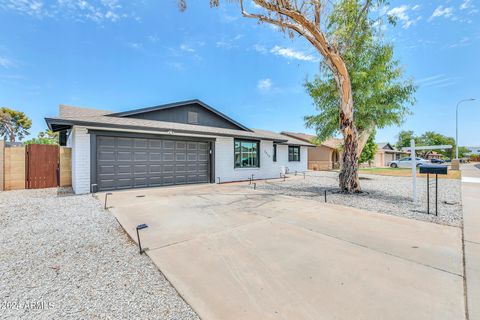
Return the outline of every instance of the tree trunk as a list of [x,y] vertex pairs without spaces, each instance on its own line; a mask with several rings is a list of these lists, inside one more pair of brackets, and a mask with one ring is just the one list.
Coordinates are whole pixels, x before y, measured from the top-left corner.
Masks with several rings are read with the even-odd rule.
[[334,70],[334,75],[340,92],[340,128],[344,139],[342,164],[339,176],[339,186],[342,192],[348,193],[361,192],[358,175],[358,134],[354,123],[353,110],[353,98],[350,80],[345,64],[337,60],[336,70]]
[[340,120],[344,139],[343,150],[343,159],[341,169],[339,176],[339,186],[342,192],[348,193],[361,192],[358,175],[358,158],[357,151],[358,147],[356,130],[354,125],[349,119],[345,117],[343,112],[340,113]]

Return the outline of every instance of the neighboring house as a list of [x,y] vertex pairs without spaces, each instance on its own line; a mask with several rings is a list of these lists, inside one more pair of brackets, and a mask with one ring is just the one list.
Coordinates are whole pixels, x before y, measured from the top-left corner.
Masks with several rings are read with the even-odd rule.
[[377,150],[373,161],[371,165],[374,167],[384,167],[388,166],[390,161],[398,160],[399,159],[403,156],[408,155],[404,151],[400,151],[395,149],[390,143],[386,142],[382,143],[377,143]]
[[286,135],[295,139],[310,143],[315,143],[317,147],[308,149],[308,170],[325,170],[338,169],[340,166],[341,157],[340,156],[340,148],[343,140],[332,138],[327,140],[319,144],[314,141],[317,136],[301,133],[285,132],[281,132],[281,134]]
[[282,170],[299,171],[307,171],[307,149],[314,146],[307,142],[269,131],[250,129],[197,99],[181,102],[121,112],[116,112],[75,107],[60,105],[59,116],[45,119],[50,129],[61,133],[61,140],[72,148],[72,186],[76,194],[100,191],[197,183],[210,183],[246,180],[250,178],[270,178],[279,177]]
[[480,155],[480,146],[475,146],[477,147],[465,147],[469,150],[468,155]]
[[435,151],[431,151],[426,154],[424,158],[428,160],[437,159],[439,159],[443,156]]

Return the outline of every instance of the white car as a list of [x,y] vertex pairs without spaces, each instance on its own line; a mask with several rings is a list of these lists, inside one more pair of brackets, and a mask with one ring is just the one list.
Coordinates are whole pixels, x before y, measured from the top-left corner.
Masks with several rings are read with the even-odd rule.
[[[412,161],[411,157],[404,157],[406,158],[401,158],[401,159],[389,162],[389,166],[392,168],[411,168],[412,166]],[[416,157],[416,165],[417,167],[423,164],[427,164],[431,162],[430,161],[422,158]]]

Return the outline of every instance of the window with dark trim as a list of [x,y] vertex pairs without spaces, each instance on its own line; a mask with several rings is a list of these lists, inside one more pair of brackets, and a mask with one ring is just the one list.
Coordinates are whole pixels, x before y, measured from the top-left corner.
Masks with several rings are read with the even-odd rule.
[[288,161],[300,161],[300,147],[298,146],[289,146],[288,149]]
[[273,162],[276,162],[277,160],[277,144],[273,144],[273,155],[272,159],[273,157]]
[[260,145],[259,141],[234,139],[234,168],[252,168],[260,166],[259,153]]

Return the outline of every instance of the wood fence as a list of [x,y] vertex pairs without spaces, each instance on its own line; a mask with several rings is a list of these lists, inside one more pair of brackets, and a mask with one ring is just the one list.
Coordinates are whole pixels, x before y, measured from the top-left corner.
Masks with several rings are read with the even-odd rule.
[[71,149],[66,147],[62,147],[47,145],[11,146],[6,146],[4,141],[0,140],[0,191],[5,190],[14,190],[30,188],[39,188],[60,186],[66,187],[71,185]]

